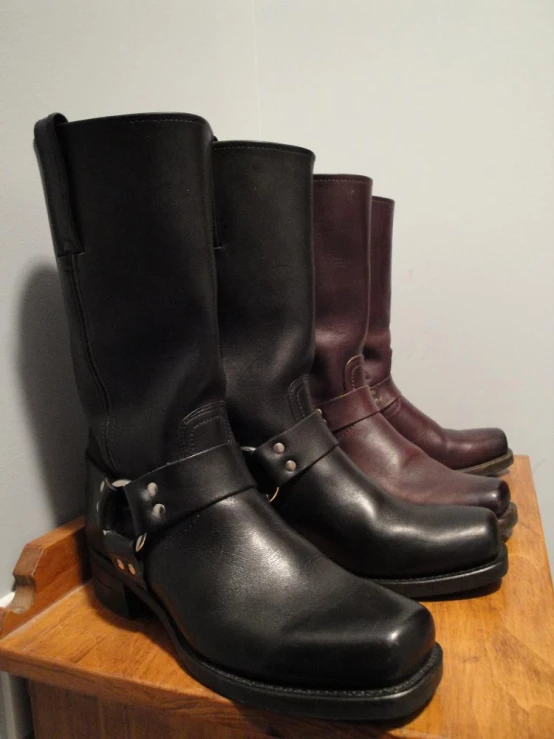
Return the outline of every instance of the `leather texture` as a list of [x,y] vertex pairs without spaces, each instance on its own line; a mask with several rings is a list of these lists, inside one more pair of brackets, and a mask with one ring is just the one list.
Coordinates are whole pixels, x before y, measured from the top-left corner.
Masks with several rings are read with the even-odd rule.
[[[312,242],[312,156],[296,148],[240,142],[220,142],[214,145],[215,198],[218,241],[217,259],[221,337],[231,423],[241,445],[254,448],[281,435],[312,412],[312,406],[304,391],[314,356],[314,268]],[[284,519],[342,566],[364,577],[387,578],[424,576],[470,568],[494,559],[502,550],[496,522],[491,512],[481,508],[411,505],[388,494],[354,464],[338,446],[282,487],[273,504]],[[362,359],[350,364],[349,338],[343,343],[340,332],[333,331],[332,340],[339,338],[340,357],[330,354],[319,358],[337,382],[363,383]],[[367,178],[345,178],[354,216],[369,205],[370,182]],[[359,350],[367,327],[359,324],[360,301],[348,301],[350,313],[343,323],[356,325]],[[362,247],[359,235],[369,228],[369,214],[364,225],[352,218],[352,238],[348,240],[367,261],[367,244]],[[344,271],[343,255],[333,261],[334,280],[339,278]],[[328,315],[332,316],[331,306],[326,303]]]
[[260,475],[264,473],[271,483],[279,487],[288,484],[296,477],[302,474],[338,445],[338,441],[322,422],[320,414],[314,412],[290,428],[259,446],[247,455],[247,461],[250,468],[260,470]]
[[[353,688],[391,685],[420,668],[434,648],[434,624],[427,609],[342,570],[286,525],[255,488],[230,431],[224,400],[224,379],[219,351],[213,242],[212,131],[205,120],[182,114],[151,114],[68,123],[58,114],[38,122],[35,132],[61,280],[64,287],[77,382],[92,431],[87,478],[87,531],[97,574],[108,568],[96,590],[111,604],[124,583],[132,592],[147,590],[198,666],[205,662],[250,680],[242,697],[255,703],[264,692],[252,680],[279,686],[284,696],[291,686]],[[225,674],[220,673],[216,684],[225,684]]]
[[234,433],[241,445],[256,447],[300,421],[312,411],[308,382],[314,350],[313,295],[313,256],[308,248],[297,248],[311,242],[311,220],[313,153],[302,148],[262,142],[232,141],[214,143],[214,182],[216,214],[218,290],[221,343],[227,386],[227,403]]
[[[65,222],[65,208],[72,214],[78,241],[69,248],[56,239],[58,259],[69,319],[79,392],[90,424],[99,463],[110,471],[131,479],[196,451],[231,439],[224,410],[218,404],[225,393],[218,346],[218,328],[210,305],[214,290],[214,275],[205,256],[206,244],[211,243],[211,181],[208,175],[213,134],[206,122],[195,116],[164,115],[125,116],[68,123],[55,119],[56,144],[70,197],[64,196],[59,221]],[[183,331],[183,324],[194,323],[195,331]],[[62,197],[60,188],[52,187],[56,201]],[[51,180],[54,167],[50,167],[45,176]],[[156,246],[163,240],[163,252]],[[186,279],[193,272],[195,280]]]
[[[369,390],[365,382],[362,349],[367,333],[370,286],[369,255],[370,251],[369,206],[371,194],[369,180],[355,176],[317,175],[314,179],[314,245],[316,273],[316,355],[311,376],[314,399],[346,454],[389,493],[410,502],[424,504],[448,504],[481,506],[489,509],[499,517],[507,510],[510,500],[509,488],[505,482],[496,478],[474,476],[451,470],[430,457],[400,434],[380,412],[399,400],[399,392],[389,377]],[[375,322],[381,329],[388,323],[388,307],[379,312]],[[380,285],[380,289],[387,295],[388,287]],[[388,268],[382,271],[381,277],[389,273]]]
[[[227,443],[206,450],[159,468],[131,481],[122,488],[128,504],[135,530],[141,534],[158,532],[191,515],[230,496],[253,487],[254,483],[250,475],[246,472],[242,455],[237,445],[233,443]],[[186,497],[182,491],[187,491]]]
[[363,349],[366,380],[374,392],[376,399],[386,418],[401,435],[421,448],[430,457],[453,469],[464,469],[482,464],[503,456],[508,452],[508,443],[503,431],[496,428],[485,428],[462,430],[455,430],[444,428],[418,409],[395,388],[390,377],[392,360],[390,325],[391,295],[391,271],[394,201],[386,198],[372,197],[371,237],[371,290],[369,323]]

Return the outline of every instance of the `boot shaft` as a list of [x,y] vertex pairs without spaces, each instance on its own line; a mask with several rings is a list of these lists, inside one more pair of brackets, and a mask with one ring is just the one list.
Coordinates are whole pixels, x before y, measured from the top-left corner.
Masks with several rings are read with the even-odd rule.
[[214,145],[214,177],[217,231],[217,261],[221,341],[227,385],[227,399],[232,428],[239,442],[247,446],[257,446],[273,435],[288,428],[311,411],[307,378],[313,361],[314,345],[314,318],[312,228],[312,175],[314,156],[309,150],[276,144],[247,142],[219,142]]
[[371,385],[376,385],[390,376],[392,355],[390,326],[391,308],[391,271],[394,201],[386,198],[372,197],[370,256],[370,299],[369,322],[363,350],[366,380]]
[[369,238],[372,182],[369,178],[355,175],[315,175],[314,180],[314,238],[316,317],[316,353],[311,375],[311,387],[314,403],[319,404],[364,385],[361,351],[367,329],[369,305]]
[[224,441],[228,433],[223,406],[224,383],[219,353],[213,244],[211,158],[212,132],[207,122],[197,116],[152,114],[97,119],[71,123],[58,114],[39,122],[35,129],[36,146],[43,176],[58,267],[66,303],[77,383],[92,435],[91,452],[98,464],[115,475],[133,478],[166,463]]

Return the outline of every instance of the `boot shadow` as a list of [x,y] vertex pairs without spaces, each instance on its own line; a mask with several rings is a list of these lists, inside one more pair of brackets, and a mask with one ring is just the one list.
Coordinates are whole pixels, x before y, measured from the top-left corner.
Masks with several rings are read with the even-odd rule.
[[18,319],[17,367],[24,412],[43,480],[42,490],[47,497],[51,514],[51,525],[56,526],[82,513],[84,509],[84,470],[83,459],[87,435],[87,429],[77,394],[70,351],[69,338],[59,280],[55,266],[44,264],[31,268],[21,292]]

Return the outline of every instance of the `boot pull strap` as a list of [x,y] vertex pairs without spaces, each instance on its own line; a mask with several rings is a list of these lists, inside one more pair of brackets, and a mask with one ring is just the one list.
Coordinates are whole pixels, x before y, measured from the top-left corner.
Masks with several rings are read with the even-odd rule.
[[56,128],[59,124],[67,123],[67,119],[59,113],[54,113],[37,122],[34,129],[35,147],[40,168],[56,255],[60,257],[70,253],[80,253],[84,251],[80,242],[71,208],[70,191],[65,162],[59,142]]

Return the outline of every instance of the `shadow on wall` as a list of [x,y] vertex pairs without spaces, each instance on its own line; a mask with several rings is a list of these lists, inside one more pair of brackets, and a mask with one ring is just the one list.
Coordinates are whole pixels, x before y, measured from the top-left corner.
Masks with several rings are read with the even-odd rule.
[[55,267],[45,264],[33,268],[26,281],[21,296],[18,331],[19,343],[17,359],[20,380],[28,424],[34,441],[35,452],[40,462],[43,480],[43,490],[48,497],[52,513],[52,526],[58,525],[82,513],[84,508],[84,471],[83,458],[87,435],[87,430],[76,389],[70,352],[69,339],[60,285]]

